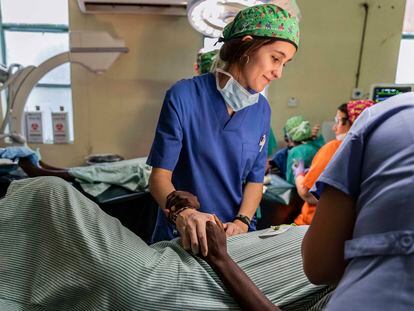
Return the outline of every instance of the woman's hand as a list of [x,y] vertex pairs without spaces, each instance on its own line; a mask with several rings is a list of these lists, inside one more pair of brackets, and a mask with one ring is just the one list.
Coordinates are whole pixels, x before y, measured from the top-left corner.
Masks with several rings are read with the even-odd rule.
[[188,250],[192,250],[193,254],[198,254],[200,249],[203,256],[207,256],[208,252],[207,238],[206,229],[206,223],[210,221],[215,221],[213,215],[196,211],[195,209],[188,208],[183,211],[177,216],[176,223],[177,230],[179,231],[181,238],[181,242],[184,249]]
[[225,223],[224,225],[224,229],[226,233],[227,237],[234,235],[240,234],[248,232],[248,226],[240,220],[237,219],[232,222]]
[[217,262],[225,258],[228,256],[227,249],[226,232],[225,234],[224,226],[217,216],[213,214],[214,222],[209,220],[206,224],[207,239],[208,249],[208,254],[204,258],[211,266],[215,266]]

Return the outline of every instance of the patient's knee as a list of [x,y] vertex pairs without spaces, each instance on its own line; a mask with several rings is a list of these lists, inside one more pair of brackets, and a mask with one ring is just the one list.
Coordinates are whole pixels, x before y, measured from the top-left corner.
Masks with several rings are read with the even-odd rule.
[[57,192],[62,194],[73,190],[73,187],[68,182],[63,179],[59,177],[51,176],[43,176],[45,177],[40,177],[34,178],[30,186],[43,193]]
[[59,177],[53,176],[41,176],[43,177],[38,177],[33,179],[45,185],[58,185],[66,187],[71,185],[63,179]]

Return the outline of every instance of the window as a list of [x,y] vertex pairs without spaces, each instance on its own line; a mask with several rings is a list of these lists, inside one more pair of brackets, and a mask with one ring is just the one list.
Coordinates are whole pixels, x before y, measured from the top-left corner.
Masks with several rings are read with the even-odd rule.
[[404,19],[402,39],[401,42],[398,62],[397,69],[396,79],[396,83],[407,84],[414,84],[414,57],[413,59],[414,51],[414,0],[407,0],[406,3],[405,15]]
[[[33,65],[37,66],[46,60],[56,55],[69,50],[68,23],[68,0],[0,0],[0,12],[1,16],[0,37],[2,62],[8,66],[15,63],[25,66]],[[69,140],[73,141],[73,121],[70,75],[70,65],[66,63],[47,73],[32,90],[25,107],[25,111],[35,111],[38,106],[43,113],[43,134],[45,143],[53,143],[51,112],[59,112],[62,106],[64,111],[68,112],[69,132]]]

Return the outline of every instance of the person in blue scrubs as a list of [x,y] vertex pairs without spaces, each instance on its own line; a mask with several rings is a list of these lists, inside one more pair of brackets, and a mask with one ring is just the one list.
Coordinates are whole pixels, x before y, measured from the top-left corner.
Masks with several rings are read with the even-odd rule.
[[214,221],[213,213],[221,220],[228,236],[243,233],[256,228],[253,217],[262,197],[263,180],[265,171],[270,121],[270,108],[266,99],[259,93],[272,81],[281,77],[283,68],[293,57],[299,44],[299,30],[297,20],[286,11],[271,4],[251,7],[239,12],[233,21],[225,27],[221,41],[225,41],[220,51],[220,58],[225,64],[225,69],[177,82],[167,91],[160,115],[153,144],[147,162],[153,168],[150,180],[150,190],[160,207],[154,232],[152,242],[167,240],[180,236],[183,247],[198,254],[200,246],[203,255],[207,255],[207,245],[205,227],[207,221]]
[[414,170],[414,92],[395,96],[364,110],[353,125],[333,158],[311,190],[316,197],[320,197],[315,215],[302,243],[304,270],[310,281],[315,284],[335,284],[339,283],[326,309],[338,311],[353,310],[414,310],[414,194],[413,190]]

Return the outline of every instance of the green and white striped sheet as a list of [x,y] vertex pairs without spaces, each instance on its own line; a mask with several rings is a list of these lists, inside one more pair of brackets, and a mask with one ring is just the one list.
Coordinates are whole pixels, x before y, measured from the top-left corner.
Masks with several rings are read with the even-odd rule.
[[[6,197],[0,200],[0,310],[222,310],[238,310],[237,305],[214,272],[205,261],[188,253],[180,247],[178,241],[162,242],[149,246],[125,227],[116,219],[106,214],[95,204],[63,180],[55,177],[42,177],[14,182],[10,185]],[[311,285],[303,273],[299,246],[307,227],[295,227],[280,235],[263,239],[258,237],[259,231],[229,238],[228,249],[231,256],[252,279],[270,300],[285,310],[310,310],[330,292],[329,288]]]

